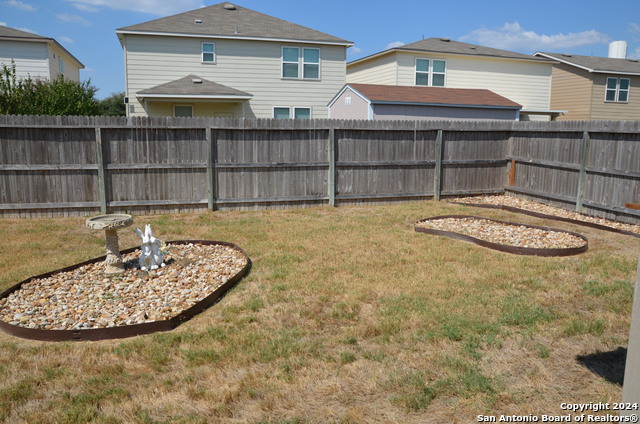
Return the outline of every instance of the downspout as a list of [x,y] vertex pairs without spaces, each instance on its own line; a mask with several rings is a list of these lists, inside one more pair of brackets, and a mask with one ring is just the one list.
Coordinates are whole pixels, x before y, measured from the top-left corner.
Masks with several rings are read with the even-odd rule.
[[123,49],[124,60],[125,86],[125,98],[129,99],[129,101],[126,105],[126,116],[129,117],[130,113],[131,97],[129,95],[128,87],[129,89],[128,80],[128,62],[127,57],[128,59],[127,51],[126,34],[125,34],[122,41]]

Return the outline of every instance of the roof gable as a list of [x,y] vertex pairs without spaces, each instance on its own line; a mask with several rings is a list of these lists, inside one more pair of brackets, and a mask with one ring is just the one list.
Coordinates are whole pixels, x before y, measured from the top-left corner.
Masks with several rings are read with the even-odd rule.
[[372,103],[417,104],[471,106],[493,107],[519,109],[521,105],[486,89],[460,89],[436,87],[398,86],[367,84],[349,83],[346,87],[350,87],[366,98]]
[[46,42],[53,41],[53,39],[24,31],[19,30],[5,26],[0,25],[0,38],[11,38],[15,39],[18,38],[27,40],[32,41],[39,41]]
[[77,63],[79,68],[83,70],[84,65],[72,54],[63,46],[54,39],[23,31],[0,25],[0,40],[6,40],[32,42],[40,42],[56,46],[67,54]]
[[493,58],[517,60],[524,60],[543,63],[552,63],[554,62],[546,58],[533,56],[519,53],[455,41],[447,38],[430,38],[416,42],[389,49],[367,57],[353,61],[350,64],[366,60],[372,57],[395,52],[418,52],[448,54]]
[[318,31],[229,3],[221,3],[214,5],[138,24],[117,29],[116,32],[121,33],[135,32],[174,35],[208,36],[208,37],[264,39],[290,40],[343,45],[352,45],[352,42]]
[[252,97],[251,94],[220,84],[201,78],[196,75],[192,74],[179,79],[137,92],[136,94],[142,97],[182,96],[183,97],[209,97],[230,98],[247,99]]
[[581,68],[593,73],[611,73],[633,75],[640,75],[640,61],[633,59],[626,59],[586,56],[567,54],[537,52],[536,55],[549,58],[572,66]]

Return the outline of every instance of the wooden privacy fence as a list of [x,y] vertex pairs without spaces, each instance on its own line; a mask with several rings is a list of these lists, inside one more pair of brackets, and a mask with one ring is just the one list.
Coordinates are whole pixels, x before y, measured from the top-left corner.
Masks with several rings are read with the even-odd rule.
[[565,204],[569,202],[590,213],[636,221],[640,212],[624,205],[639,203],[640,160],[640,143],[637,123],[591,122],[555,123],[430,121],[254,120],[223,118],[137,118],[0,116],[0,216],[39,216],[84,215],[106,212],[140,213],[239,208],[269,208],[368,201],[373,202],[512,192]]

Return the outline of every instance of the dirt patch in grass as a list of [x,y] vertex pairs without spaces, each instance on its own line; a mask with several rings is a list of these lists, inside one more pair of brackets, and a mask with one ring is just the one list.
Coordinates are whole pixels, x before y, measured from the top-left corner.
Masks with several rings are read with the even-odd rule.
[[[159,238],[225,240],[243,247],[253,262],[252,272],[216,305],[171,332],[110,341],[56,344],[23,340],[0,333],[0,418],[6,422],[187,423],[377,423],[474,422],[477,414],[560,414],[560,403],[619,402],[622,388],[588,368],[578,358],[626,347],[640,239],[496,210],[473,210],[487,218],[560,228],[584,234],[590,241],[590,251],[576,257],[550,258],[508,255],[440,237],[426,237],[413,231],[414,223],[423,217],[463,213],[467,207],[437,202],[418,202],[396,205],[257,212],[232,212],[136,217],[137,227],[150,222]],[[5,242],[0,248],[0,288],[7,288],[22,279],[101,255],[104,240],[84,227],[83,218],[44,220],[0,220]],[[133,232],[120,234],[121,248],[135,247],[139,240]]]

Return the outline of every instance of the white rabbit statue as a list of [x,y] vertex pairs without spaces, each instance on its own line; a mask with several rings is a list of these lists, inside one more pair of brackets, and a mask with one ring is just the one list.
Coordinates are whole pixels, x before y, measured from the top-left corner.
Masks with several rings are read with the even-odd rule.
[[141,250],[142,250],[141,256],[139,260],[139,265],[142,271],[156,270],[159,267],[164,267],[162,248],[164,247],[164,242],[158,239],[153,236],[150,224],[146,224],[144,235],[137,227],[135,230],[137,234],[142,240]]

